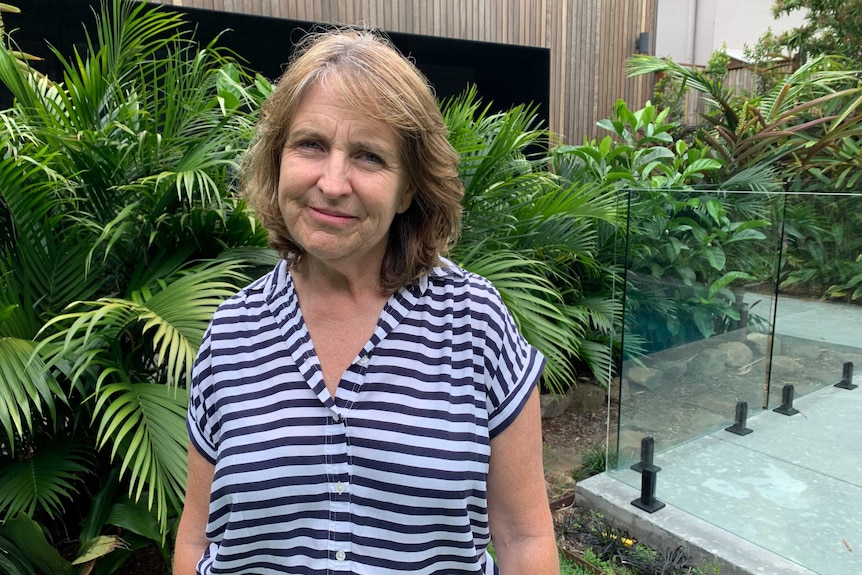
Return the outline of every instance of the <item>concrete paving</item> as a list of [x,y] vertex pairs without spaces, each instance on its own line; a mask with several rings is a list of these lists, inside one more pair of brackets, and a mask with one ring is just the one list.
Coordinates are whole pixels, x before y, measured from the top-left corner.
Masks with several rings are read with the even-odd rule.
[[[630,504],[639,497],[641,475],[625,467],[579,482],[575,495],[580,504],[602,511],[615,525],[629,529],[633,535],[654,545],[674,547],[681,544],[702,563],[716,562],[724,575],[862,575],[862,388],[845,390],[829,386],[796,399],[793,406],[801,413],[789,417],[766,410],[748,418],[749,435],[739,436],[721,430],[656,454],[654,463],[660,467],[655,494],[667,507],[649,515]],[[775,323],[775,333],[836,345],[858,347],[862,330],[862,307],[780,298]],[[862,383],[858,374],[853,383]],[[766,304],[757,307],[766,312]]]

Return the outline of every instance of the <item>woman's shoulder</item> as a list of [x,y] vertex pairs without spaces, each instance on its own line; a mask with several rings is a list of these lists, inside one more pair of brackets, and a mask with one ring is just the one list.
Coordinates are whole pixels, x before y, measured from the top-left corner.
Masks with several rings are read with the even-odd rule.
[[482,315],[490,313],[496,315],[508,313],[500,293],[491,281],[480,275],[464,268],[445,258],[441,258],[441,264],[434,268],[429,275],[429,282],[432,294],[454,299],[470,309],[473,313]]
[[293,289],[290,283],[290,278],[285,261],[281,261],[273,269],[246,285],[219,305],[216,315],[232,315],[239,311],[247,311],[261,308],[267,305],[267,301],[274,299]]
[[440,264],[434,267],[429,275],[430,282],[440,285],[447,285],[452,286],[461,291],[479,296],[492,296],[496,298],[500,297],[499,293],[492,282],[486,278],[462,267],[448,259],[441,257]]

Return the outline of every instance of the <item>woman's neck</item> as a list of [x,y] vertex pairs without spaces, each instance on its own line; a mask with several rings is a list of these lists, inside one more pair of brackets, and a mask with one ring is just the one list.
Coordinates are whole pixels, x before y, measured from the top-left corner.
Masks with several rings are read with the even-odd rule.
[[323,305],[337,306],[341,303],[349,304],[353,303],[386,301],[390,295],[381,289],[379,267],[367,267],[361,268],[354,266],[334,267],[304,256],[291,266],[291,273],[294,285],[301,302],[319,301]]

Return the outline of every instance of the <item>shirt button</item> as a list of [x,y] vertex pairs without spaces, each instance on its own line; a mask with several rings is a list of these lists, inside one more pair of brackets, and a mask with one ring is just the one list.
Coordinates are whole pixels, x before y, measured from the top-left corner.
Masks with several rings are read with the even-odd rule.
[[338,482],[335,487],[338,494],[342,494],[345,490],[345,486],[342,482]]
[[362,356],[359,360],[359,365],[364,366],[365,366],[368,364],[369,360],[368,356]]
[[335,556],[338,561],[344,561],[346,557],[346,553],[342,550],[338,550],[340,551],[337,551]]
[[338,422],[340,419],[339,415],[337,413],[333,413],[332,415],[332,419],[336,422]]

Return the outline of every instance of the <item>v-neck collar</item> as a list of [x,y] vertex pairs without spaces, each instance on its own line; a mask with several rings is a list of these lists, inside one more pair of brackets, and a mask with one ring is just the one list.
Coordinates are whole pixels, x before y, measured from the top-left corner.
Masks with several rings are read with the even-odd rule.
[[[282,261],[275,269],[265,289],[266,303],[282,335],[289,354],[312,391],[324,405],[330,409],[338,408],[349,409],[358,393],[375,349],[404,319],[416,305],[428,287],[429,277],[425,275],[415,283],[396,291],[386,302],[378,318],[374,331],[343,375],[340,381],[334,398],[326,388],[321,367],[302,313],[287,262]],[[446,274],[442,269],[435,268],[431,275]]]

